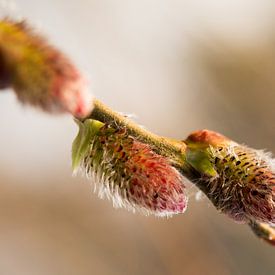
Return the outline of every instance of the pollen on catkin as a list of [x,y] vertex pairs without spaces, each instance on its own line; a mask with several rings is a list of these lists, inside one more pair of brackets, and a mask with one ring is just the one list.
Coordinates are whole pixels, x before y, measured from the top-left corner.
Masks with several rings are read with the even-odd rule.
[[147,214],[154,214],[158,216],[169,216],[173,214],[183,213],[187,205],[187,199],[185,193],[184,179],[178,171],[171,165],[169,160],[159,155],[152,150],[149,145],[143,143],[128,134],[126,128],[114,128],[113,126],[89,119],[84,122],[78,122],[80,129],[79,133],[73,144],[73,169],[83,169],[85,173],[93,181],[100,197],[111,199],[115,207],[124,207],[135,212],[137,210]]
[[205,130],[195,132],[188,137],[186,141],[187,147],[187,160],[198,173],[197,183],[216,207],[220,211],[227,214],[236,221],[243,222],[248,222],[252,220],[271,224],[275,224],[275,178],[274,161],[269,154],[261,150],[256,150],[239,144],[221,135],[211,131]]
[[86,117],[92,110],[92,97],[87,88],[87,82],[80,72],[63,53],[49,44],[44,37],[32,31],[25,21],[17,22],[7,19],[2,19],[0,22],[0,89],[9,87],[13,88],[19,100],[24,104],[28,104],[36,106],[48,112],[61,113],[68,112],[77,117]]

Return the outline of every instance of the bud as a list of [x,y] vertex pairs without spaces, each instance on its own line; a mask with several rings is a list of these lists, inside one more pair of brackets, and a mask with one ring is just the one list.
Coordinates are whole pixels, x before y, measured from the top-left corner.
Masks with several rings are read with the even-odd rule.
[[62,52],[49,45],[45,39],[39,35],[34,33],[24,22],[14,22],[8,19],[0,20],[0,88],[12,87],[15,91],[19,100],[24,103],[36,106],[48,112],[69,112],[78,117],[85,117],[92,111],[92,99],[87,90],[87,83],[79,71]]
[[88,119],[84,122],[78,122],[80,128],[79,133],[73,144],[72,157],[73,155],[73,166],[74,170],[80,166],[93,181],[98,186],[98,190],[100,197],[107,197],[113,201],[114,206],[119,207],[125,207],[133,211],[140,210],[147,214],[154,214],[158,216],[166,216],[184,212],[187,205],[187,199],[184,192],[184,180],[180,173],[171,165],[169,160],[157,154],[151,149],[149,145],[143,143],[128,134],[126,128],[120,128],[116,129],[109,125],[95,120]]
[[195,132],[188,137],[186,141],[187,146],[186,155],[186,161],[198,172],[197,181],[199,186],[205,193],[216,207],[220,211],[227,214],[235,220],[241,222],[247,222],[251,220],[273,224],[275,223],[275,181],[274,162],[270,155],[260,150],[255,150],[239,144],[217,133],[205,130]]
[[274,246],[275,246],[275,228],[267,224],[263,223],[259,223],[254,221],[250,221],[249,224],[250,227],[256,236],[270,244]]

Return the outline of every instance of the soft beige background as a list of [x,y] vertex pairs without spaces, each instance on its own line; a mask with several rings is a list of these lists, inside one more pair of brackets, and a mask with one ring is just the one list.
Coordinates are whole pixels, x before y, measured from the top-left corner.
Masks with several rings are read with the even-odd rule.
[[[202,128],[219,131],[239,141],[257,148],[265,148],[275,152],[275,64],[274,1],[245,1],[115,0],[84,0],[80,1],[64,0],[17,0],[16,6],[3,0],[1,15],[9,13],[25,17],[48,35],[52,42],[68,53],[89,77],[93,93],[107,104],[120,111],[136,114],[139,123],[159,134],[183,139],[191,131]],[[91,183],[80,177],[72,177],[70,166],[70,147],[77,130],[70,116],[54,117],[35,110],[21,107],[11,92],[0,93],[0,135],[0,275],[23,275],[158,274],[275,274],[275,249],[261,242],[253,236],[246,226],[237,224],[217,212],[206,199],[195,201],[196,189],[191,187],[189,208],[185,214],[169,219],[161,219],[129,213],[125,210],[113,209],[111,203],[99,199],[92,192]]]

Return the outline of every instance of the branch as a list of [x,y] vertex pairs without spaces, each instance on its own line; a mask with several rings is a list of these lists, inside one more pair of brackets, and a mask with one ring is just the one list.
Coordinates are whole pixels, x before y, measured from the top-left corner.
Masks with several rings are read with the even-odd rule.
[[272,226],[275,222],[275,180],[274,161],[268,153],[241,145],[222,135],[212,131],[204,130],[193,132],[183,141],[158,136],[137,125],[126,117],[115,112],[87,93],[87,83],[75,65],[60,51],[48,44],[45,38],[35,33],[23,22],[17,22],[3,18],[0,22],[0,89],[12,87],[18,98],[22,103],[36,106],[48,112],[68,112],[78,118],[79,132],[73,144],[72,154],[73,158],[73,168],[81,168],[88,177],[92,177],[94,183],[98,185],[99,195],[111,199],[114,205],[119,207],[124,206],[133,211],[140,210],[147,214],[154,214],[160,216],[168,216],[185,212],[187,204],[187,196],[184,190],[188,179],[203,191],[217,209],[234,220],[240,222],[247,223],[256,235],[270,243],[275,244],[275,231]]
[[145,129],[139,126],[125,116],[122,115],[112,110],[101,102],[95,99],[94,102],[94,108],[92,112],[88,117],[102,122],[107,123],[115,127],[123,127],[127,128],[128,133],[133,136],[138,140],[145,143],[150,145],[157,153],[165,157],[169,157],[175,166],[179,169],[188,174],[189,169],[185,158],[186,144],[182,141],[170,139],[156,135]]

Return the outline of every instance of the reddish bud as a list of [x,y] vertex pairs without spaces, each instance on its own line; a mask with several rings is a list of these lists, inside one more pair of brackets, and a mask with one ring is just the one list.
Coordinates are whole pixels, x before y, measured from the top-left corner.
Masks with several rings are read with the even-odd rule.
[[130,136],[127,132],[125,128],[115,129],[108,125],[92,120],[86,120],[80,127],[80,133],[74,143],[73,150],[74,167],[80,163],[88,175],[92,177],[99,188],[99,196],[112,199],[114,205],[118,207],[124,206],[129,209],[134,210],[140,210],[148,214],[152,213],[159,216],[166,216],[184,212],[187,205],[187,199],[184,192],[184,179],[178,171],[173,167],[168,159],[157,154],[147,145]]
[[188,146],[187,153],[187,160],[199,173],[198,185],[205,193],[217,208],[237,221],[246,222],[250,220],[254,220],[271,224],[275,224],[275,179],[274,160],[266,153],[260,150],[255,150],[236,143],[223,136],[211,131],[203,130],[194,133],[187,138],[186,142]]
[[12,87],[15,91],[19,100],[23,103],[34,105],[46,111],[53,112],[69,112],[78,117],[85,117],[92,111],[92,97],[87,91],[87,85],[86,81],[78,70],[61,51],[49,45],[45,39],[39,35],[34,33],[24,22],[15,22],[5,19],[0,22],[0,88]]

